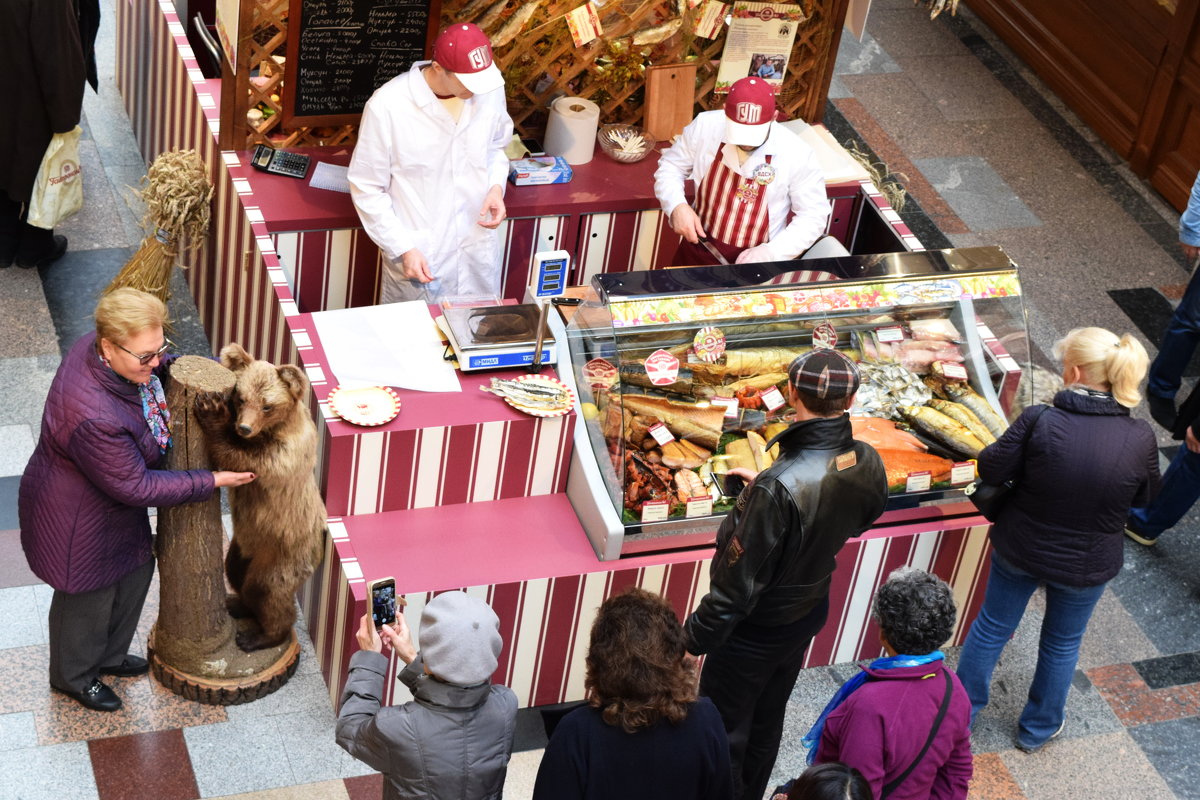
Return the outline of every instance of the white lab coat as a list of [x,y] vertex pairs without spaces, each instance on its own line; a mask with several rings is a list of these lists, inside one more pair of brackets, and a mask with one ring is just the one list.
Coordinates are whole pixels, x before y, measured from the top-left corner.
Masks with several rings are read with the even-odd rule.
[[[384,255],[381,303],[424,298],[432,303],[444,297],[500,294],[501,252],[496,232],[478,225],[479,213],[491,185],[505,186],[509,162],[503,150],[512,137],[513,123],[507,112],[503,88],[465,100],[458,124],[426,84],[420,68],[431,62],[420,62],[378,89],[365,106],[348,174],[352,197],[364,229]],[[427,258],[434,283],[422,284],[403,278],[400,256],[415,247]]]
[[[826,232],[830,210],[824,177],[815,153],[804,141],[779,124],[772,124],[767,140],[748,157],[744,164],[738,165],[734,145],[728,145],[722,163],[744,177],[751,178],[768,155],[772,155],[771,166],[775,171],[774,180],[766,186],[765,199],[768,212],[768,241],[764,244],[773,260],[795,259]],[[686,127],[673,145],[662,154],[655,175],[655,192],[664,213],[669,217],[674,208],[686,201],[684,181],[690,178],[698,185],[708,172],[718,148],[724,146],[725,116],[723,109],[701,113]],[[789,222],[789,213],[796,214]]]

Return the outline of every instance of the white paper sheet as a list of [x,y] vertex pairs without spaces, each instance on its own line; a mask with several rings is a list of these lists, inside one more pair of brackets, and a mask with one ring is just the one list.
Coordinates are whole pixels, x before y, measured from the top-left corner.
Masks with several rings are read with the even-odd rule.
[[340,385],[351,387],[383,385],[430,392],[456,392],[462,389],[455,369],[443,359],[444,348],[426,303],[422,301],[406,302],[312,313],[312,317],[331,370]]
[[317,162],[309,181],[309,185],[315,188],[350,193],[350,188],[348,177],[348,167],[335,165],[325,162]]

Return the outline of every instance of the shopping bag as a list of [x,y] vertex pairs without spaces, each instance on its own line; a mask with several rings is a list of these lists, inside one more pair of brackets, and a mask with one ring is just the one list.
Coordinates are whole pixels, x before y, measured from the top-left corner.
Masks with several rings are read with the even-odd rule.
[[79,151],[79,141],[82,131],[78,124],[71,132],[54,134],[43,158],[35,181],[26,220],[31,225],[46,229],[51,229],[81,209],[83,202],[83,183],[80,166]]

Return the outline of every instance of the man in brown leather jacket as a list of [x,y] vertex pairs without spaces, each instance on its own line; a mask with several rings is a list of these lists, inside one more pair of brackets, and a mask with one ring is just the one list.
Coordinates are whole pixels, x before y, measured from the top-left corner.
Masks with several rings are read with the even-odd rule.
[[847,539],[866,531],[883,511],[887,500],[886,472],[877,453],[869,445],[854,440],[847,413],[860,382],[855,364],[836,350],[817,349],[794,360],[789,369],[788,397],[798,420],[771,441],[779,443],[781,454],[771,466],[753,478],[718,531],[716,552],[710,569],[711,588],[685,623],[689,653],[708,654],[700,681],[700,693],[711,698],[720,711],[729,736],[736,798],[759,800],[765,791],[779,746],[785,709],[811,639],[823,627],[828,611],[828,595],[836,555]]

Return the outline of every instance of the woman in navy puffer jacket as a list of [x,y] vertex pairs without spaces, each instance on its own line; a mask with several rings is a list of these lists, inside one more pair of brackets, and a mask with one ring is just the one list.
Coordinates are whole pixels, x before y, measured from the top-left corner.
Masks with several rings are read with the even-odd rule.
[[1065,718],[1065,705],[1085,628],[1107,582],[1119,572],[1123,562],[1124,524],[1131,505],[1144,505],[1156,491],[1159,478],[1156,439],[1147,422],[1130,417],[1129,409],[1140,402],[1139,385],[1146,373],[1148,358],[1143,347],[1128,334],[1120,337],[1102,328],[1075,329],[1055,346],[1067,388],[1056,395],[1052,406],[1028,407],[1003,436],[979,455],[980,478],[991,485],[1015,479],[1017,484],[990,532],[994,548],[985,601],[965,641],[957,672],[972,701],[972,715],[988,704],[991,675],[1001,652],[1022,618],[1028,599],[1040,584],[1046,587],[1046,610],[1040,634],[1038,660],[1016,737],[1018,747],[1032,753],[1061,731]]
[[207,500],[217,487],[240,485],[254,479],[252,473],[159,470],[170,444],[170,419],[159,377],[164,370],[166,307],[157,297],[132,289],[119,289],[102,298],[95,311],[96,331],[81,338],[62,361],[50,389],[44,410],[40,439],[21,479],[18,502],[22,545],[32,571],[54,589],[49,615],[49,673],[51,686],[93,710],[114,711],[121,707],[121,699],[97,677],[101,674],[131,676],[147,672],[146,659],[128,653],[154,569],[147,507],[160,507]]

